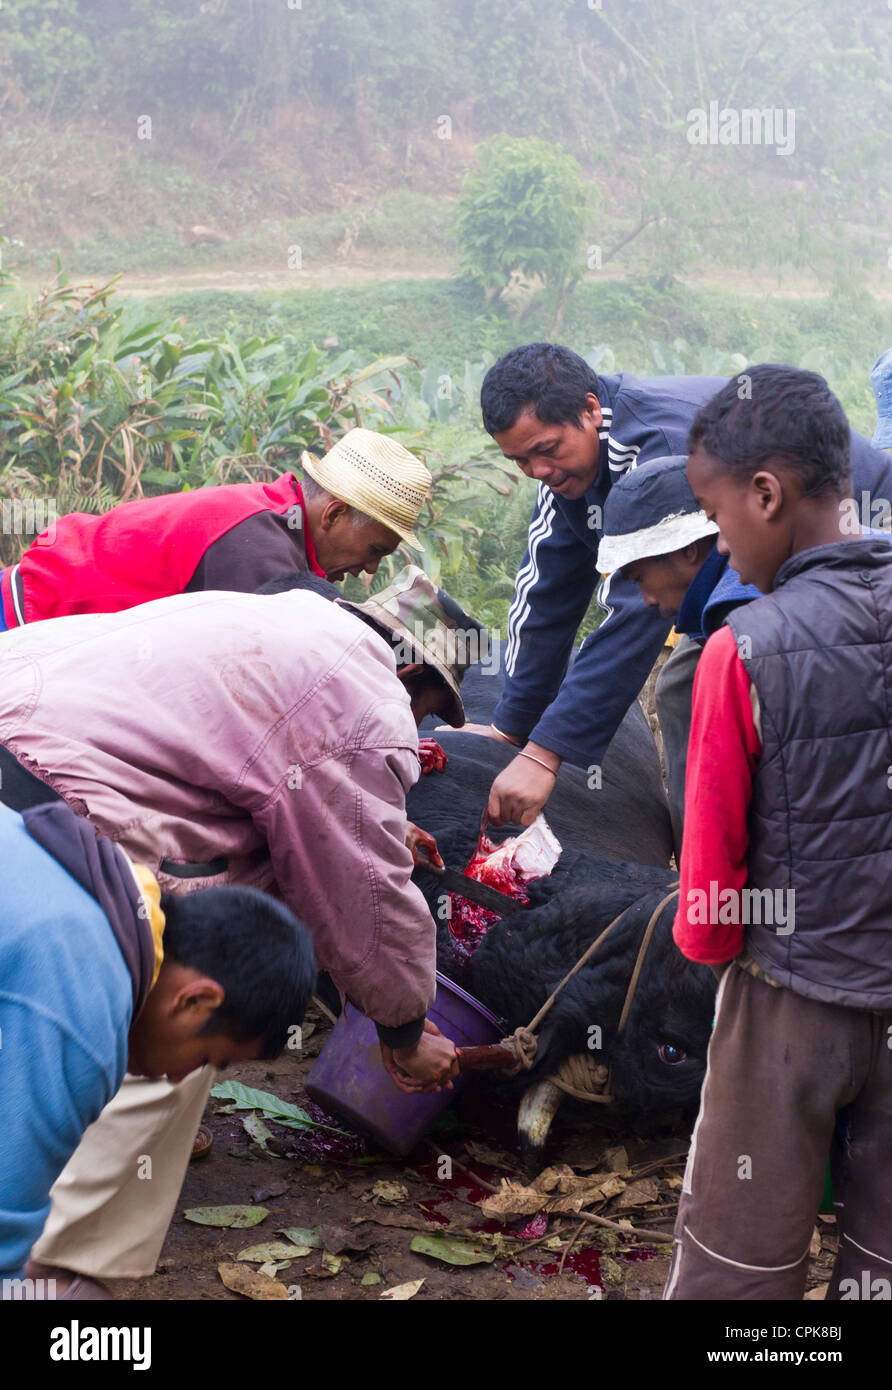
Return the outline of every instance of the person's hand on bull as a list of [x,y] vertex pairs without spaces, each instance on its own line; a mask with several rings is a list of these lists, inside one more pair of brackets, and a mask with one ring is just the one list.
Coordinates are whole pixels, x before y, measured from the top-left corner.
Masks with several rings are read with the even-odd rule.
[[[444,867],[444,862],[439,853],[435,837],[411,822],[407,822],[406,843],[412,854],[414,866],[424,861],[425,857],[437,867]],[[422,858],[420,862],[418,853],[419,847],[422,851]]]
[[509,823],[526,827],[532,824],[543,809],[551,793],[562,759],[554,752],[534,743],[528,743],[522,752],[509,763],[495,779],[491,788],[486,814],[492,823],[498,825]]
[[444,750],[434,738],[420,737],[418,743],[418,753],[422,775],[427,774],[433,771],[443,772],[447,766],[448,758]]
[[399,1089],[409,1094],[425,1094],[453,1089],[452,1078],[459,1076],[458,1054],[454,1042],[445,1037],[430,1019],[425,1019],[423,1034],[412,1047],[392,1049],[383,1043],[380,1044],[383,1065]]

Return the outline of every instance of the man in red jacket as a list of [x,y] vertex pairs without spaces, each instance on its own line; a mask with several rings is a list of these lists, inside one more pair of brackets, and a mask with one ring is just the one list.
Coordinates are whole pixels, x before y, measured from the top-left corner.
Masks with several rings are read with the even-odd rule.
[[321,460],[305,453],[301,461],[308,478],[301,484],[291,472],[270,483],[231,484],[127,502],[102,515],[70,512],[37,537],[18,564],[0,571],[0,631],[48,618],[91,612],[114,612],[177,593],[210,590],[253,592],[272,579],[303,569],[336,582],[349,574],[374,573],[383,557],[393,552],[402,541],[418,549],[413,529],[432,482],[427,468],[397,441],[358,427],[339,440]]

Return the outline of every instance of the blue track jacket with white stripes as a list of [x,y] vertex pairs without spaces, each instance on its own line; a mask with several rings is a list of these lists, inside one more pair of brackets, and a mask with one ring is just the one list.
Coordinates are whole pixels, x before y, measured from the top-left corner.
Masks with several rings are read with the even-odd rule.
[[[599,577],[596,566],[604,501],[612,484],[630,468],[653,459],[687,453],[687,436],[697,410],[726,384],[725,378],[688,376],[641,379],[624,373],[599,377],[602,414],[600,468],[595,482],[582,499],[564,499],[540,483],[529,532],[527,551],[519,571],[508,621],[504,692],[491,720],[497,728],[522,740],[530,739],[582,768],[599,764],[621,720],[647,679],[673,623],[644,605],[638,586],[617,573],[602,581],[597,600],[607,614],[598,629],[586,639],[569,673],[567,667],[577,629],[590,604]],[[853,432],[853,491],[857,501],[863,491],[892,503],[892,458]],[[743,602],[752,596],[751,588],[740,587]]]

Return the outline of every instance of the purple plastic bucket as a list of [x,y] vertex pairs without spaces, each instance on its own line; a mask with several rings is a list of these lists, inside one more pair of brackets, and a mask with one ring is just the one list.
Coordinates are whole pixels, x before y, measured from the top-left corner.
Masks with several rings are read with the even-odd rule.
[[[470,1073],[454,1080],[452,1089],[426,1095],[410,1095],[400,1091],[383,1068],[375,1024],[348,1003],[306,1079],[306,1091],[317,1103],[358,1130],[372,1136],[381,1146],[400,1157],[408,1154],[469,1081]],[[427,1016],[460,1048],[496,1042],[504,1035],[504,1024],[469,994],[439,973],[436,999]]]

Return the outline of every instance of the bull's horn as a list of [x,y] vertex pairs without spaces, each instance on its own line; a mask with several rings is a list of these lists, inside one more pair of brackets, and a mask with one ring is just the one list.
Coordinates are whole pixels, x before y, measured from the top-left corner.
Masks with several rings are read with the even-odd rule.
[[525,1165],[531,1171],[538,1172],[542,1165],[542,1159],[549,1130],[563,1098],[563,1091],[550,1079],[546,1078],[530,1087],[523,1095],[518,1112],[518,1132]]

